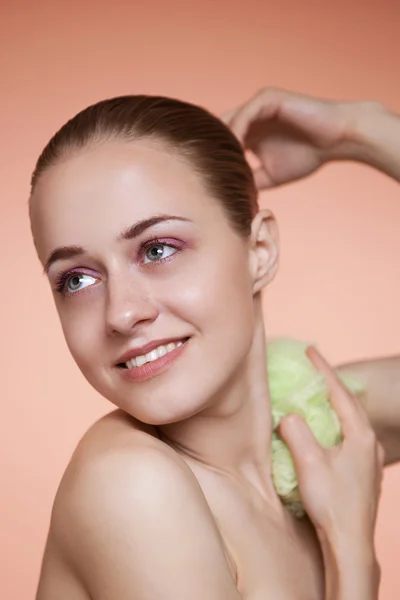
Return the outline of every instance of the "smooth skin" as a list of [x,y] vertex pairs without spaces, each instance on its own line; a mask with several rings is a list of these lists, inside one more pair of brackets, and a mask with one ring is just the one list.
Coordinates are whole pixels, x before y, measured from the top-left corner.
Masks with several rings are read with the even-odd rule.
[[[225,114],[222,119],[232,130],[246,149],[250,151],[257,157],[259,164],[253,171],[257,186],[260,191],[289,183],[307,176],[330,162],[347,160],[364,163],[400,182],[400,118],[376,101],[356,102],[336,102],[295,93],[280,89],[267,87],[261,90],[241,106]],[[362,402],[376,433],[385,450],[385,464],[389,465],[400,461],[400,355],[355,362],[337,366],[339,372],[352,374],[365,384],[366,391]]]
[[[332,400],[345,432],[342,446],[328,451],[320,448],[303,422],[292,415],[283,420],[279,431],[292,450],[299,476],[300,491],[310,519],[296,520],[283,508],[272,486],[269,455],[271,420],[265,369],[265,337],[260,292],[276,273],[278,250],[275,219],[267,210],[255,216],[250,240],[244,242],[233,233],[222,211],[184,161],[147,143],[112,142],[83,151],[51,169],[40,180],[31,203],[32,228],[42,264],[57,245],[81,244],[87,249],[83,256],[54,265],[48,274],[53,289],[60,269],[82,268],[84,288],[65,296],[54,291],[59,315],[70,350],[86,379],[120,409],[93,425],[78,447],[64,476],[55,503],[37,596],[37,600],[165,600],[176,599],[243,600],[279,599],[372,600],[378,599],[379,573],[373,542],[384,454],[361,404],[349,395],[316,349],[309,349],[310,360],[328,377]],[[258,141],[250,146],[268,166],[257,177],[259,188],[301,177],[316,169],[327,147],[319,148],[313,132],[309,142],[302,141],[302,166],[294,163],[299,136],[275,133],[275,147]],[[184,353],[167,371],[150,381],[132,385],[122,381],[114,364],[128,348],[167,336],[190,338]],[[392,133],[399,120],[379,107],[354,104],[344,131],[363,131],[363,116],[368,109],[379,139],[358,132],[356,138],[329,143],[332,147],[360,148],[359,161],[372,154],[390,170],[399,154]],[[120,231],[138,220],[160,211],[190,219],[185,225],[167,222],[145,236],[185,241],[185,248],[167,261],[150,267],[137,249],[143,240],[116,241]],[[387,379],[380,364],[368,378],[376,384],[368,389],[385,396],[393,418],[393,394],[381,384]],[[316,106],[326,103],[299,97],[308,124]],[[261,123],[265,132],[265,119],[259,119],[253,103],[247,124]],[[284,177],[283,160],[285,143],[293,160]],[[256,97],[260,111],[270,102],[268,90]],[[247,128],[238,129],[238,114],[227,121],[240,138]],[[295,103],[298,96],[281,92]],[[313,147],[319,161],[310,160]],[[243,324],[233,332],[232,322]]]

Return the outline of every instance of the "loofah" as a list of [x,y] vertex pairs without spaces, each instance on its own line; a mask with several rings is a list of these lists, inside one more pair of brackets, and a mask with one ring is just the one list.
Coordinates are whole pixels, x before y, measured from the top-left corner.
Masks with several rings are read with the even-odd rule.
[[[273,424],[272,447],[272,474],[275,487],[278,494],[290,512],[297,517],[303,517],[305,512],[301,502],[293,460],[287,446],[279,437],[276,430],[282,417],[291,413],[297,413],[305,420],[318,441],[323,447],[328,448],[339,444],[342,439],[340,422],[329,401],[329,389],[324,377],[313,365],[305,353],[309,344],[296,340],[285,338],[279,338],[269,342],[267,346],[267,364]],[[351,393],[359,395],[365,390],[360,382],[351,377],[340,375],[341,380]]]

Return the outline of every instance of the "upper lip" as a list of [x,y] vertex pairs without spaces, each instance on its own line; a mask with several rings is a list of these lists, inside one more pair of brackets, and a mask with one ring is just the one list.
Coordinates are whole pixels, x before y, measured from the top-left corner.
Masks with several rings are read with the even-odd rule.
[[124,354],[118,359],[117,364],[125,363],[134,358],[138,356],[144,355],[150,352],[158,347],[162,345],[166,345],[169,343],[175,343],[186,340],[188,338],[182,337],[178,338],[172,338],[157,340],[152,341],[145,345],[136,348],[132,348]]

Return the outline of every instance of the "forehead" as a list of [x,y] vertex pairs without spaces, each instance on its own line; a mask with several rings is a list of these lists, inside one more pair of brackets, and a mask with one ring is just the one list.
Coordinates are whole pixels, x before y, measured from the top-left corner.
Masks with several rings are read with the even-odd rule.
[[40,177],[32,199],[31,212],[32,228],[40,258],[54,247],[73,244],[89,246],[105,242],[136,221],[158,214],[172,214],[190,219],[200,224],[206,222],[212,223],[222,213],[219,203],[210,198],[201,179],[189,161],[160,145],[141,142],[132,143],[112,141],[79,152],[51,167]]

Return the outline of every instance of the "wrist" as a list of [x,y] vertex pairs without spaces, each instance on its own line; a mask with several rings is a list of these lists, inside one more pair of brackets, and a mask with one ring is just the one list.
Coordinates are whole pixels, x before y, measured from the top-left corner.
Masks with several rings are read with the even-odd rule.
[[376,556],[373,542],[360,537],[352,539],[348,536],[336,536],[333,542],[324,536],[319,536],[325,565],[326,583],[326,592],[325,596],[327,600],[357,600],[361,598],[365,600],[377,600],[380,581],[380,568]]
[[361,162],[380,169],[381,167],[382,146],[384,140],[386,128],[390,128],[391,114],[384,106],[377,102],[347,102],[341,104],[340,108],[345,125],[342,139],[332,151],[331,160],[348,160]]

